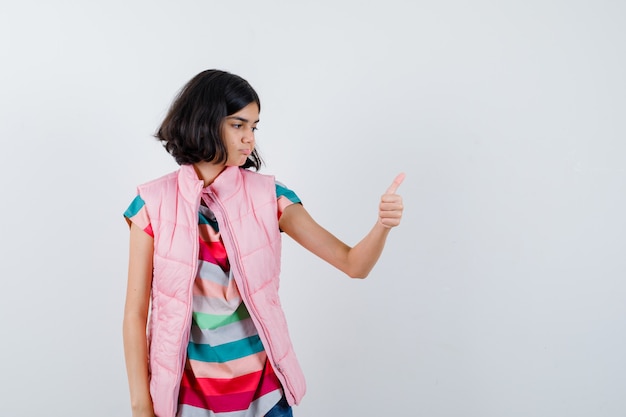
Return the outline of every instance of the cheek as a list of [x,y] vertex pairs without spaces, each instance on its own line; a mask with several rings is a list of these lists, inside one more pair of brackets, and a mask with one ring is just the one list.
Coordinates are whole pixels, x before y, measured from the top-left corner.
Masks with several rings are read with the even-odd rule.
[[231,136],[224,138],[224,144],[227,149],[229,151],[235,148],[236,147],[236,143],[235,139]]

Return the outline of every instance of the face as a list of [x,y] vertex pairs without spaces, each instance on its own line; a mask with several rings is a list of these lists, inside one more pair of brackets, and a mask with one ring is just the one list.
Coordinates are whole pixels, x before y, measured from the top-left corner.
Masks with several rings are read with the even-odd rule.
[[240,166],[244,164],[247,158],[254,149],[255,143],[255,133],[257,124],[259,121],[259,108],[255,102],[249,104],[236,113],[226,117],[222,126],[222,137],[228,153],[228,159],[226,163],[227,166]]

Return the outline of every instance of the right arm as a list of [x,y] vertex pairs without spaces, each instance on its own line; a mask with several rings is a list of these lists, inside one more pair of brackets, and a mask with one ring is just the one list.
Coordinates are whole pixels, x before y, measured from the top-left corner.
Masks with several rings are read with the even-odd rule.
[[146,333],[153,269],[153,251],[154,245],[153,238],[135,224],[131,222],[130,233],[130,242],[128,280],[123,322],[124,351],[130,392],[130,397],[133,417],[154,417],[153,405],[149,389],[148,356],[148,347]]

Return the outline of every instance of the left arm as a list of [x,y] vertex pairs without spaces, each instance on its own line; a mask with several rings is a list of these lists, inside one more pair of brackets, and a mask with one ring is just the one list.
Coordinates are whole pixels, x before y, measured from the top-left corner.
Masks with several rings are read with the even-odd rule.
[[279,223],[280,228],[298,243],[311,252],[353,278],[365,278],[373,268],[380,256],[391,228],[399,225],[402,215],[403,208],[402,197],[395,193],[404,178],[404,174],[399,174],[382,198],[379,207],[379,216],[376,223],[368,233],[353,248],[347,245],[317,223],[301,204],[293,204],[287,207],[282,214]]

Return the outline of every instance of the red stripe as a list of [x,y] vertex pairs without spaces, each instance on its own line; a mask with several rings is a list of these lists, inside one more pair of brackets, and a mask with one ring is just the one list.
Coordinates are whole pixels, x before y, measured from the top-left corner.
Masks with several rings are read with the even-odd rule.
[[202,392],[206,395],[222,395],[237,392],[243,392],[254,391],[259,384],[263,371],[254,372],[241,376],[230,379],[200,378],[193,379],[194,377],[189,370],[185,370],[185,375],[181,381],[181,385],[197,388],[198,392]]
[[206,242],[200,239],[200,244],[199,257],[201,260],[209,262],[220,266],[224,271],[228,271],[229,268],[227,255],[223,246],[220,242]]
[[[280,388],[280,382],[267,362],[263,376],[260,372],[250,374],[256,381],[251,381],[248,375],[230,380],[222,380],[206,378],[190,380],[189,375],[185,374],[181,383],[179,398],[179,403],[210,410],[216,413],[246,410],[253,401],[267,394]],[[204,391],[207,387],[210,391]],[[231,391],[230,395],[225,393]]]
[[207,395],[221,395],[231,393],[253,391],[257,388],[264,379],[270,377],[274,374],[273,369],[270,365],[266,357],[263,365],[263,369],[245,374],[237,377],[229,378],[196,377],[191,368],[186,367],[183,377],[181,381],[181,385],[192,387],[197,387],[197,390]]

